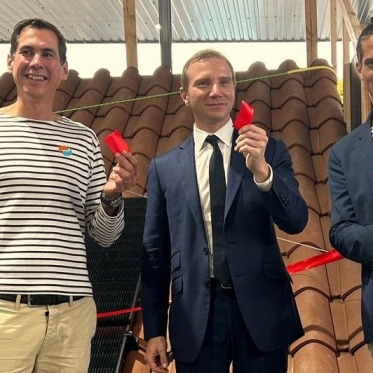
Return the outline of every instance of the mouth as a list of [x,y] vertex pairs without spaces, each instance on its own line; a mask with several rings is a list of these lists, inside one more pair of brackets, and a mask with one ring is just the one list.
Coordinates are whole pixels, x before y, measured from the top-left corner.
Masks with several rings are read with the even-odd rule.
[[213,103],[206,105],[212,108],[217,108],[224,107],[227,105],[223,103]]
[[43,81],[47,80],[47,78],[43,76],[29,73],[29,74],[24,75],[28,78],[28,79],[36,81]]
[[223,102],[211,102],[207,104],[209,105],[207,106],[221,106],[226,104]]

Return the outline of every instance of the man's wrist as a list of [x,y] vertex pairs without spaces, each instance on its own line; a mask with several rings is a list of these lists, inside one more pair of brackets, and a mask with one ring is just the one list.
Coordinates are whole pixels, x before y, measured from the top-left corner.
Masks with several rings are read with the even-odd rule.
[[123,199],[123,197],[121,193],[117,194],[113,196],[107,196],[103,191],[100,198],[102,203],[107,206],[112,207],[118,207],[121,203]]
[[268,164],[269,173],[269,177],[263,182],[258,182],[255,177],[255,174],[253,178],[255,183],[260,190],[263,191],[268,191],[271,189],[273,182],[273,172],[272,167]]

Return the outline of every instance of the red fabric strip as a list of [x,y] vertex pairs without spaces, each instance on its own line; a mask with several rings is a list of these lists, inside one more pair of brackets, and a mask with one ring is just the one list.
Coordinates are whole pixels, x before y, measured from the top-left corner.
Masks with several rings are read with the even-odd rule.
[[[325,253],[321,254],[287,266],[287,269],[290,275],[291,274],[313,268],[336,261],[341,259],[344,257],[334,249],[333,249]],[[137,307],[133,308],[121,310],[108,312],[98,314],[97,318],[109,317],[112,316],[140,311],[142,307]]]

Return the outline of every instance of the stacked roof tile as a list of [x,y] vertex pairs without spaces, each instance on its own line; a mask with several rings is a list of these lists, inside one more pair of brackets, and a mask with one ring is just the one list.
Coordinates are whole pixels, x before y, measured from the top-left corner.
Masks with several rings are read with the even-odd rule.
[[[299,69],[292,60],[284,61],[277,70],[269,71],[263,63],[258,62],[251,65],[247,71],[237,72],[237,95],[232,117],[236,115],[243,99],[255,108],[253,123],[265,129],[270,136],[281,138],[287,145],[292,157],[294,170],[300,186],[300,190],[309,207],[309,223],[302,233],[291,236],[277,229],[279,244],[286,265],[290,265],[332,249],[328,237],[330,222],[330,199],[328,187],[328,153],[331,146],[346,133],[341,101],[337,89],[337,78],[325,60],[315,60],[311,69]],[[76,71],[71,71],[67,80],[61,83],[56,95],[54,109],[74,120],[82,122],[97,133],[101,145],[107,173],[115,158],[103,139],[115,129],[119,130],[139,161],[140,167],[140,177],[136,186],[126,193],[127,197],[146,194],[147,173],[151,159],[178,145],[191,134],[193,123],[192,114],[178,95],[180,76],[171,74],[167,68],[160,67],[150,76],[140,76],[135,68],[127,68],[120,77],[111,77],[109,71],[100,68],[91,79],[81,79]],[[292,274],[294,291],[306,335],[291,345],[289,349],[289,372],[300,373],[365,373],[373,371],[373,363],[363,339],[360,310],[361,288],[360,265],[345,259]],[[16,92],[12,77],[8,73],[0,76],[0,104],[4,106],[14,101]],[[134,352],[128,356],[123,372],[143,373],[150,372],[144,363],[142,353]],[[143,333],[139,325],[136,330],[140,339]],[[137,321],[141,323],[140,314]]]

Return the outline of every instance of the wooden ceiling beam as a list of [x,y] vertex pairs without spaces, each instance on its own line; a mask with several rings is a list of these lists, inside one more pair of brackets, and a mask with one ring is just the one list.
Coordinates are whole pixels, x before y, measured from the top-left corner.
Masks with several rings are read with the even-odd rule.
[[342,16],[343,16],[343,20],[348,32],[350,40],[356,50],[357,40],[363,28],[360,24],[356,15],[354,11],[350,0],[338,0],[338,4],[341,10]]
[[305,0],[305,12],[306,34],[306,38],[307,60],[307,66],[311,66],[313,61],[318,58],[317,43],[318,39],[317,24],[317,7],[316,0]]
[[127,67],[133,67],[138,68],[137,42],[136,21],[136,17],[135,0],[123,0],[123,10],[124,32],[124,37],[126,49],[126,53]]

